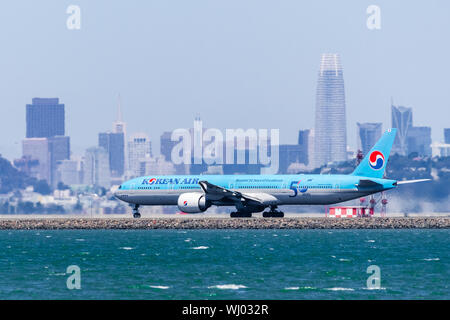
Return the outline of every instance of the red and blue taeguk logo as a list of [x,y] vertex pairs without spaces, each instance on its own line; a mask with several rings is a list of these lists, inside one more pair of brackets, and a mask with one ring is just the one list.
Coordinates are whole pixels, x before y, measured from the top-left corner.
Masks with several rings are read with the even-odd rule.
[[369,164],[372,169],[376,170],[380,170],[384,166],[385,158],[383,154],[379,151],[374,151],[370,154],[369,159]]
[[186,202],[185,200],[183,203],[184,206],[187,206],[188,204],[187,200]]

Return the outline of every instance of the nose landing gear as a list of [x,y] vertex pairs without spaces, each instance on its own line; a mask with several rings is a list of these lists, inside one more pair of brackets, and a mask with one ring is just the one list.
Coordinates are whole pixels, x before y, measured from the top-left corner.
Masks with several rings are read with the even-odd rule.
[[140,218],[141,216],[138,209],[139,207],[138,203],[137,205],[136,203],[133,208],[133,217],[136,218]]

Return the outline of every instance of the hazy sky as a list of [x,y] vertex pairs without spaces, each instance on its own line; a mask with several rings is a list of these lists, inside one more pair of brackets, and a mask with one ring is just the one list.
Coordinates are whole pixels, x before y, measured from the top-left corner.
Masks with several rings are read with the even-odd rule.
[[[165,130],[191,127],[196,114],[200,114],[205,126],[219,128],[279,128],[281,143],[296,143],[298,130],[313,127],[316,84],[321,52],[335,52],[341,54],[346,91],[348,144],[356,146],[356,122],[384,122],[384,128],[390,126],[390,100],[392,95],[395,104],[413,107],[415,125],[432,126],[433,140],[443,140],[443,127],[450,127],[450,34],[450,1],[327,1],[203,0],[111,1],[89,0],[51,1],[17,1],[3,2],[0,12],[0,109],[0,153],[11,159],[21,155],[21,140],[25,135],[25,106],[34,97],[58,97],[66,106],[66,134],[70,135],[74,153],[81,153],[84,148],[97,144],[98,132],[111,130],[111,123],[116,117],[117,95],[121,93],[124,118],[128,125],[128,132],[143,131],[149,134],[155,150],[159,150],[159,135]],[[70,30],[66,27],[67,7],[72,4],[81,7],[81,30]],[[381,30],[369,30],[366,25],[368,5],[379,5],[381,12]]]

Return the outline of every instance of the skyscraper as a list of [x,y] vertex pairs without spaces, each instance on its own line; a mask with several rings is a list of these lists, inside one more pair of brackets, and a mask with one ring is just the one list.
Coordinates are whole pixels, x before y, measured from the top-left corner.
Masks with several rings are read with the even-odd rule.
[[444,138],[445,144],[450,144],[450,128],[445,128],[444,131]]
[[26,104],[26,138],[43,138],[57,136],[65,136],[65,108],[64,104],[60,104],[58,98],[32,98],[32,104]]
[[392,153],[397,153],[401,155],[407,155],[407,139],[408,133],[413,124],[412,109],[413,108],[409,108],[401,106],[397,106],[391,105],[392,115],[392,128],[397,128],[397,133],[392,149]]
[[412,153],[416,153],[420,156],[432,156],[431,142],[432,144],[431,133],[431,127],[414,127],[414,126],[409,129],[407,137],[407,155]]
[[45,180],[51,187],[56,187],[58,182],[57,168],[59,161],[69,159],[70,157],[70,138],[65,135],[65,108],[64,104],[60,104],[58,98],[32,98],[32,104],[26,104],[26,139],[23,140],[23,156],[31,161],[37,161],[38,165],[34,169],[32,175]]
[[364,156],[368,153],[375,144],[380,138],[382,133],[382,123],[357,123],[357,146],[362,152]]
[[123,120],[121,106],[121,99],[119,94],[118,98],[118,102],[117,115],[116,121],[113,122],[113,133],[123,133],[126,138],[126,124]]
[[110,177],[109,160],[108,154],[104,148],[98,147],[91,147],[86,150],[84,164],[84,184],[104,187],[105,188],[109,188],[111,183]]
[[339,54],[334,54],[327,53],[322,54],[316,94],[315,127],[315,157],[314,166],[318,167],[329,162],[340,161],[345,161],[347,157],[346,149],[347,145],[346,124],[346,117],[345,98],[343,72]]
[[51,181],[51,157],[50,153],[49,140],[46,138],[27,138],[22,141],[22,151],[23,157],[32,160],[37,161],[37,165],[33,167],[29,173],[31,176],[36,178],[40,180],[46,180],[49,185]]
[[133,177],[140,176],[142,171],[140,165],[140,160],[147,157],[151,157],[151,146],[149,138],[147,134],[143,133],[134,133],[130,138],[128,142],[128,153],[129,175]]
[[125,149],[124,136],[124,132],[114,133],[107,132],[105,133],[99,133],[99,147],[103,148],[107,151],[109,159],[109,165],[112,177],[121,177],[124,173]]
[[49,149],[50,155],[50,178],[49,183],[52,187],[56,187],[59,181],[57,173],[57,169],[59,164],[62,160],[70,159],[70,140],[68,136],[55,136],[47,138],[48,142]]
[[311,130],[307,129],[308,130],[300,130],[299,132],[298,139],[298,143],[301,147],[301,154],[302,154],[300,162],[306,164],[304,165],[309,165],[311,155],[309,153],[309,149],[311,148],[310,144],[310,140]]

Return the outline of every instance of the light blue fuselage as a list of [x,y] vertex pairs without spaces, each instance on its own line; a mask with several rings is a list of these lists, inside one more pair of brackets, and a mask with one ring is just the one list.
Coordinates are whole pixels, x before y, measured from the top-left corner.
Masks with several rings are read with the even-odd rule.
[[[386,190],[396,187],[396,180],[370,178],[376,185],[361,187],[358,182],[368,178],[351,175],[313,175],[302,174],[298,175],[213,175],[147,176],[133,179],[123,183],[115,193],[116,197],[129,203],[141,205],[176,205],[179,196],[184,193],[203,192],[198,182],[205,181],[226,189],[250,195],[261,194],[271,195],[277,199],[277,205],[299,205],[306,204],[317,205],[332,204],[354,199]],[[230,205],[230,203],[219,203],[214,205]]]

